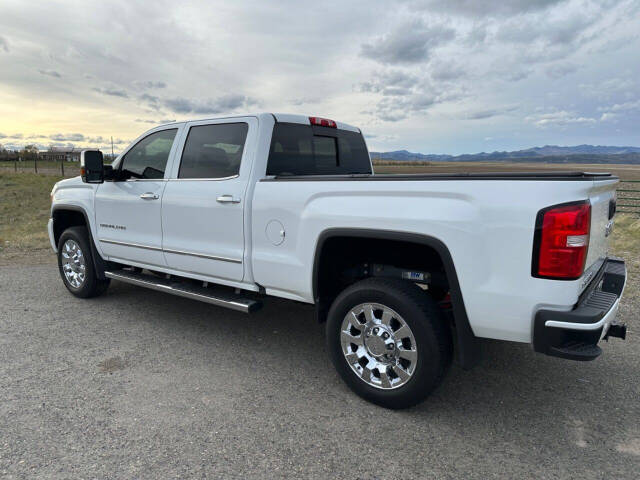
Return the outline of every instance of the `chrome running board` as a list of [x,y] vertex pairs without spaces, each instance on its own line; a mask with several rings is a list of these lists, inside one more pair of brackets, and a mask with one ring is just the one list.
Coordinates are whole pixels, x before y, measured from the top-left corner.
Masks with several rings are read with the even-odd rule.
[[182,281],[178,281],[147,274],[123,270],[116,271],[106,271],[104,275],[108,278],[143,287],[187,298],[196,300],[246,313],[251,313],[261,308],[262,302],[251,299],[241,297],[215,287],[203,287]]

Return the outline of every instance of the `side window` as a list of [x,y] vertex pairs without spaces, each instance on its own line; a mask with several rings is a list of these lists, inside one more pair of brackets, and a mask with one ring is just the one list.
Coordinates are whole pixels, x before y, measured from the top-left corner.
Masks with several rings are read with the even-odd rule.
[[163,178],[167,162],[176,133],[178,129],[171,129],[169,130],[164,130],[151,134],[140,141],[124,156],[122,163],[122,170],[130,173],[133,178],[141,178],[154,179]]
[[221,178],[233,176],[239,173],[241,160],[248,129],[247,123],[230,123],[226,124],[219,124],[196,126],[190,128],[182,156],[178,178]]

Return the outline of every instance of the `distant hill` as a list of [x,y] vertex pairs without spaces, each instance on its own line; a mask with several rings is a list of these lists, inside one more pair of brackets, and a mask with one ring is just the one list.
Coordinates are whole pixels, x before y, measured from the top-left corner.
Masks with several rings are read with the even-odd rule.
[[523,163],[528,162],[571,163],[617,163],[640,164],[640,147],[618,146],[595,146],[591,145],[563,146],[546,145],[544,146],[509,152],[505,151],[484,152],[473,154],[454,155],[413,153],[406,150],[387,152],[371,152],[371,158],[376,159],[408,162],[415,161],[461,161],[465,162],[482,161],[499,161]]

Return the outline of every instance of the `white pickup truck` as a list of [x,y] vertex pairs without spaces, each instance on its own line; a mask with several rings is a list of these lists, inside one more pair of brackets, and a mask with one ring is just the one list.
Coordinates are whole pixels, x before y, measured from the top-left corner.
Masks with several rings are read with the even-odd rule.
[[360,396],[388,408],[404,408],[420,402],[437,386],[455,356],[465,369],[479,361],[479,337],[529,343],[539,353],[575,360],[592,360],[600,354],[599,340],[625,336],[627,327],[614,321],[627,276],[623,260],[608,256],[608,240],[616,208],[616,176],[575,172],[375,175],[361,130],[353,126],[318,117],[265,113],[167,124],[144,133],[111,164],[104,167],[100,151],[84,151],[81,177],[63,180],[53,187],[49,237],[58,257],[61,277],[69,291],[80,298],[103,294],[112,279],[247,312],[255,311],[268,295],[316,305],[318,321],[326,322],[326,340],[332,361],[345,382]]

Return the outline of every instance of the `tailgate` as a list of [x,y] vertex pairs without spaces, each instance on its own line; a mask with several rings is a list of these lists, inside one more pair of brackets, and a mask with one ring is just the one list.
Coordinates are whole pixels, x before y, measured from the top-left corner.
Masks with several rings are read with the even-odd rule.
[[585,269],[585,280],[587,280],[598,271],[608,254],[609,246],[609,237],[611,233],[613,225],[613,216],[615,212],[615,205],[616,199],[615,190],[619,179],[610,179],[603,180],[595,180],[589,195],[591,206],[591,226],[588,251]]

